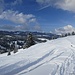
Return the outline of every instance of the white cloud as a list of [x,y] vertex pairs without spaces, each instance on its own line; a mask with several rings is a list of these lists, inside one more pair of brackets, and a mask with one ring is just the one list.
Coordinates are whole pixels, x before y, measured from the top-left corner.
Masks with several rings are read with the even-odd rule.
[[32,20],[31,18],[29,22],[36,22],[36,18],[32,18]]
[[42,31],[40,25],[35,25],[33,29],[38,31]]
[[25,31],[28,30],[26,31],[30,30],[29,26],[27,25],[28,26],[24,25],[9,25],[5,24],[7,25],[2,25],[0,26],[0,30],[11,31]]
[[10,20],[11,21],[18,24],[27,24],[30,20],[35,19],[35,16],[31,14],[26,14],[20,13],[17,11],[13,11],[10,10],[2,12],[1,16],[0,14],[0,19]]
[[11,2],[11,6],[12,5],[22,4],[23,2],[23,0],[16,0],[13,2]]
[[43,9],[47,7],[51,6],[65,10],[66,10],[70,11],[75,12],[75,0],[37,0],[35,1],[43,6],[41,9]]
[[0,25],[0,30],[15,30],[15,26],[11,25]]
[[55,33],[58,34],[59,34],[72,33],[74,31],[75,33],[75,29],[72,25],[68,25],[57,29],[55,29]]
[[61,9],[70,11],[75,12],[75,0],[65,0],[62,2],[57,2],[56,5],[58,8],[62,8]]
[[14,9],[16,5],[21,5],[23,2],[23,0],[14,0],[9,2],[11,3],[9,3],[5,0],[0,0],[0,13],[1,13],[5,10],[10,9],[8,8],[13,9]]
[[[8,10],[1,13],[3,14],[0,14],[0,19],[7,20],[12,22],[15,23],[15,26],[13,25],[14,26],[10,25],[6,25],[0,26],[0,29],[9,30],[24,30],[22,31],[27,30],[37,30],[38,29],[39,31],[40,26],[38,27],[37,25],[38,23],[35,16],[32,14],[26,14],[20,13],[17,11]],[[36,27],[38,28],[35,28]]]

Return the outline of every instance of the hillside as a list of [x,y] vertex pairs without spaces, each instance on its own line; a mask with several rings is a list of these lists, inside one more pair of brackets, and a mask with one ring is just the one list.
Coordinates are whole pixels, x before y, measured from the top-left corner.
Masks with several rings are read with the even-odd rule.
[[7,53],[3,54],[0,55],[0,75],[75,75],[75,36],[67,36],[69,37],[55,39],[55,40],[48,41],[44,43],[37,44],[33,46],[29,47],[31,48],[26,49],[22,50],[24,49],[20,49],[18,50],[20,51],[15,54],[11,53],[13,54],[9,56],[7,56]]
[[40,40],[37,38],[42,38],[49,39],[49,40],[53,38],[54,36],[54,38],[58,38],[60,36],[55,34],[49,33],[40,32],[36,32],[24,31],[26,32],[22,31],[0,31],[0,54],[4,53],[8,51],[8,49],[13,50],[13,46],[15,43],[16,42],[17,42],[18,48],[19,49],[23,48],[24,43],[26,42],[27,36],[29,33],[33,33],[32,34],[35,39],[36,43],[45,42],[45,41]]

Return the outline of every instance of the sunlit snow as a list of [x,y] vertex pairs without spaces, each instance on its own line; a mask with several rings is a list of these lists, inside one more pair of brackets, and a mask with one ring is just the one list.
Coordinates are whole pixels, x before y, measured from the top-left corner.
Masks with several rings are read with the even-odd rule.
[[35,45],[30,47],[31,48],[26,49],[22,50],[24,49],[21,49],[16,53],[14,55],[13,51],[10,56],[7,56],[7,53],[3,54],[0,55],[0,75],[72,75],[70,74],[75,75],[75,36],[67,36],[69,37],[54,39],[56,40],[51,40],[44,43],[40,43],[39,45],[39,43]]

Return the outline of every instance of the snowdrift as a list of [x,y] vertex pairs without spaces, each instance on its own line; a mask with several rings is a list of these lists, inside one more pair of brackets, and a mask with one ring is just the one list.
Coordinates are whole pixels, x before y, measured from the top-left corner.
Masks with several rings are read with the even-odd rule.
[[27,49],[20,49],[19,52],[18,52],[15,54],[14,55],[12,51],[12,54],[9,56],[7,56],[7,53],[0,55],[0,75],[75,75],[75,36],[70,36],[63,38],[59,38],[55,40],[48,41],[45,43],[43,43],[37,44]]

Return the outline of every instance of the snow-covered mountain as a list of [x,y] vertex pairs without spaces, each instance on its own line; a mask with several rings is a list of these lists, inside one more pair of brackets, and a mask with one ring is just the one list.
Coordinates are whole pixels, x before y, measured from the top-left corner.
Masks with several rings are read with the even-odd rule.
[[16,54],[13,54],[13,51],[10,56],[7,56],[7,53],[0,55],[0,75],[75,75],[75,36],[69,36],[64,38],[60,38],[53,40],[49,41],[49,39],[47,42],[38,44],[35,45],[30,47],[30,48],[26,49],[22,50],[24,49],[20,49]]

